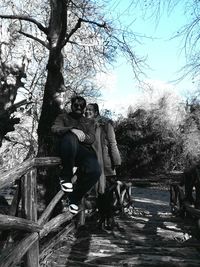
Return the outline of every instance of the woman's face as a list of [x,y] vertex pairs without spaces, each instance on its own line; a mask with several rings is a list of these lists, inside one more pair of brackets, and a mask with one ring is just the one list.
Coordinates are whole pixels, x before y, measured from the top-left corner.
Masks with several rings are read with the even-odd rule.
[[95,118],[95,113],[93,105],[90,105],[90,104],[86,106],[85,115],[87,118]]

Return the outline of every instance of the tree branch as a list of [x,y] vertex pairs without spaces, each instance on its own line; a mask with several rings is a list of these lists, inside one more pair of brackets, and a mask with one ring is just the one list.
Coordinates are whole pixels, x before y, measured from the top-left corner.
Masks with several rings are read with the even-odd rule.
[[66,37],[65,42],[64,40],[63,47],[64,47],[71,37],[81,26],[81,19],[79,18],[75,26],[71,31]]
[[64,43],[63,47],[64,47],[74,33],[81,27],[81,23],[83,22],[96,25],[96,26],[107,29],[107,26],[105,22],[101,24],[94,21],[87,20],[80,18],[79,18],[75,26],[68,35],[67,35],[65,40]]
[[25,33],[20,30],[19,32],[18,30],[19,33],[24,35],[25,36],[34,40],[38,42],[44,46],[48,49],[50,49],[48,44],[43,41],[42,40],[27,33]]
[[11,19],[15,19],[23,21],[28,21],[34,23],[40,30],[46,34],[48,34],[48,28],[45,27],[40,23],[36,20],[30,17],[21,15],[4,15],[0,14],[0,18]]
[[98,23],[94,21],[87,20],[83,19],[81,19],[81,22],[90,23],[88,24],[93,24],[101,28],[103,28],[107,29],[108,28],[106,22],[102,23]]

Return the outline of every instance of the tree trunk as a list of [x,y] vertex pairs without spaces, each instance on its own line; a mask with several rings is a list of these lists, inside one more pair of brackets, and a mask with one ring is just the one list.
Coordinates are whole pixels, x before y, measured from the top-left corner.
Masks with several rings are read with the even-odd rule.
[[44,93],[42,109],[38,127],[38,156],[52,156],[55,152],[53,148],[54,141],[52,137],[51,128],[53,122],[60,111],[60,106],[57,100],[56,96],[61,93],[64,89],[64,81],[62,71],[63,61],[62,48],[64,39],[66,35],[66,30],[67,12],[66,1],[62,0],[50,0],[51,9],[49,27],[48,32],[49,32],[48,36],[49,44],[50,49],[48,62],[47,67],[47,79],[44,91]]
[[[50,18],[48,32],[49,48],[50,47],[49,57],[47,67],[47,79],[44,91],[44,93],[42,109],[38,127],[38,156],[55,156],[55,141],[53,135],[51,131],[51,127],[53,122],[61,110],[59,101],[57,101],[57,96],[65,89],[63,76],[62,71],[63,61],[62,48],[64,43],[64,39],[66,35],[67,8],[66,1],[62,0],[50,0],[51,9]],[[38,181],[44,186],[46,192],[44,197],[46,206],[59,190],[58,185],[57,172],[57,168],[49,168],[46,172],[39,173],[38,177]],[[61,202],[58,208],[58,213],[61,208]]]

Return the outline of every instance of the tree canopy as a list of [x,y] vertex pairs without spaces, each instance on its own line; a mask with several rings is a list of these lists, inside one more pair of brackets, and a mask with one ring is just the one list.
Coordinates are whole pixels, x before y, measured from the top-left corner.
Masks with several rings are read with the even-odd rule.
[[14,1],[6,0],[0,6],[0,17],[3,53],[4,60],[10,64],[17,62],[24,67],[26,75],[26,83],[19,88],[18,92],[22,94],[31,102],[27,111],[32,114],[37,126],[39,155],[52,155],[52,151],[51,124],[61,109],[62,99],[67,103],[70,96],[75,93],[83,95],[87,97],[94,97],[98,96],[98,88],[95,83],[94,78],[99,71],[106,71],[108,64],[112,62],[118,53],[122,53],[127,56],[132,64],[135,75],[138,76],[140,72],[140,65],[141,61],[135,54],[131,45],[135,37],[133,33],[128,32],[121,28],[115,28],[113,22],[107,20],[106,16],[103,12],[103,1],[91,1],[87,0],[81,1],[60,0],[42,1]]

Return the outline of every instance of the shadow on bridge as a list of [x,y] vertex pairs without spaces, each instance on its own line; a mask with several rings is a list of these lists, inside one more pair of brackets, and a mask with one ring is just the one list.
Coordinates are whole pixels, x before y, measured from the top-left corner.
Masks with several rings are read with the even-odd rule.
[[98,230],[94,222],[88,222],[84,229],[79,229],[70,250],[65,266],[148,266],[162,266],[166,267],[183,266],[197,267],[200,263],[200,255],[196,249],[199,243],[193,235],[193,230],[187,223],[187,219],[183,222],[181,218],[175,217],[170,213],[169,203],[169,192],[162,193],[165,199],[156,200],[156,191],[149,191],[149,196],[143,191],[147,197],[136,197],[135,207],[132,214],[122,214],[117,217],[118,226],[111,231]]

